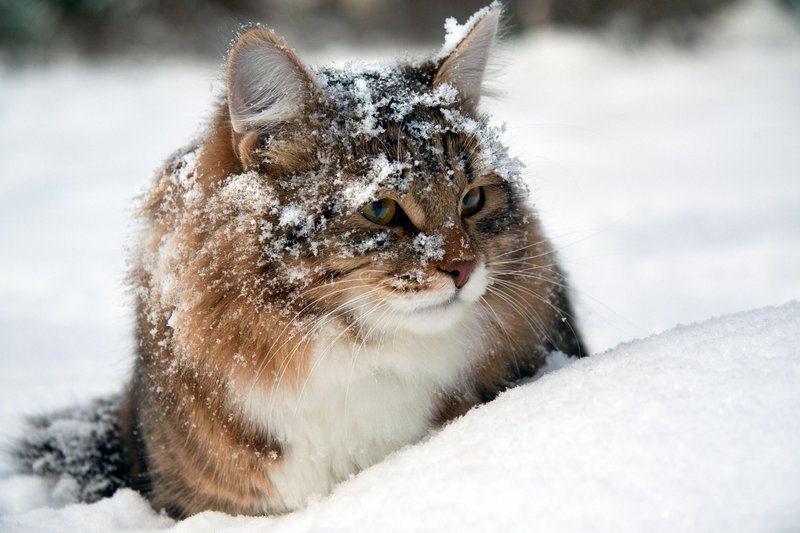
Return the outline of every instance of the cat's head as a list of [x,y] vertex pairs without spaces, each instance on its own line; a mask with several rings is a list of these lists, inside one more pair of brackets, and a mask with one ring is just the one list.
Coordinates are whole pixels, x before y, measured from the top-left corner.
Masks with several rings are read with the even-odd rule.
[[309,70],[280,37],[258,27],[242,34],[231,51],[227,72],[227,101],[233,146],[244,172],[230,177],[224,187],[248,202],[249,195],[240,196],[241,190],[259,190],[258,231],[266,284],[278,292],[290,288],[355,318],[364,327],[380,331],[392,328],[422,332],[438,331],[454,324],[485,295],[495,268],[515,250],[524,247],[531,235],[525,188],[519,177],[519,163],[510,157],[498,138],[499,133],[478,110],[487,61],[496,37],[501,8],[495,4],[476,13],[464,26],[454,27],[444,50],[431,59],[392,66],[348,66],[338,69]]

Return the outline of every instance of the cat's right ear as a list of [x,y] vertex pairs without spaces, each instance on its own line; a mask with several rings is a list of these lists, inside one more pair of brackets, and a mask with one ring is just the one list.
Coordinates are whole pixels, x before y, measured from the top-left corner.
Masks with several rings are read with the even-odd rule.
[[290,48],[286,45],[285,41],[273,32],[262,28],[253,28],[240,35],[229,56],[227,66],[227,97],[230,120],[234,133],[241,138],[252,134],[268,133],[282,123],[299,117],[310,99],[315,84],[313,76]]

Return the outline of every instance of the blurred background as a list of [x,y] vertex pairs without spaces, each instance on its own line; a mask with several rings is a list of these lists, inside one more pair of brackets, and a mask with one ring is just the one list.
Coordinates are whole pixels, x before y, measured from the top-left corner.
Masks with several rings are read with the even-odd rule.
[[[496,124],[506,124],[505,141],[525,165],[532,199],[572,281],[579,318],[592,351],[599,352],[625,341],[712,316],[782,303],[800,297],[800,12],[798,0],[508,0],[506,39],[487,83],[499,96],[481,102]],[[443,41],[446,16],[463,22],[486,1],[372,0],[0,0],[0,428],[13,435],[23,415],[118,390],[127,378],[133,355],[133,298],[126,280],[128,257],[136,246],[135,200],[167,155],[200,134],[220,93],[223,59],[236,30],[244,22],[261,22],[277,30],[312,65],[387,58],[435,51]]]
[[[0,42],[6,53],[6,60],[51,58],[69,52],[90,56],[105,56],[123,53],[150,54],[178,53],[216,58],[226,50],[232,34],[241,24],[256,21],[265,22],[305,48],[321,48],[333,43],[369,44],[391,42],[436,43],[441,37],[441,21],[450,16],[463,20],[488,2],[481,0],[171,0],[1,0],[0,5]],[[548,26],[594,30],[613,29],[631,39],[640,39],[658,35],[682,44],[693,44],[701,35],[706,21],[732,4],[735,0],[505,0],[507,27],[513,35]],[[788,16],[800,14],[800,0],[772,0]]]

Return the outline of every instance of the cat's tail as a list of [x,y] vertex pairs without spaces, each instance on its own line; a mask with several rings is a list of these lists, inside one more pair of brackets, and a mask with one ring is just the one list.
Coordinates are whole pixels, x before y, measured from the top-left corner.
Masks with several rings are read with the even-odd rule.
[[119,488],[129,485],[129,471],[123,446],[120,418],[122,400],[120,395],[96,400],[89,404],[60,410],[46,415],[32,417],[27,420],[22,435],[10,449],[16,464],[22,473],[44,476],[54,481],[62,493],[66,491],[78,501],[93,502],[112,494]]

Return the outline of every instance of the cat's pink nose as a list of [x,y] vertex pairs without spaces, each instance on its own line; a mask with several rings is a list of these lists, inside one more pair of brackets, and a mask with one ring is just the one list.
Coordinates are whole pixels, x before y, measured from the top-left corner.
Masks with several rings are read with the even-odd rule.
[[472,273],[475,269],[478,263],[472,259],[467,261],[456,261],[444,264],[440,266],[440,269],[453,277],[456,287],[460,289],[468,282]]

